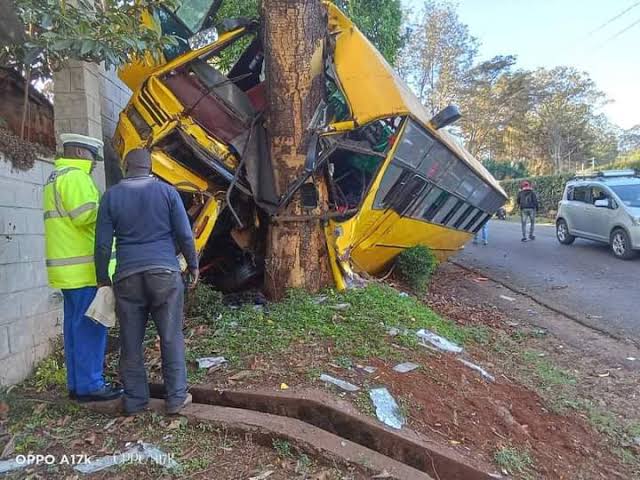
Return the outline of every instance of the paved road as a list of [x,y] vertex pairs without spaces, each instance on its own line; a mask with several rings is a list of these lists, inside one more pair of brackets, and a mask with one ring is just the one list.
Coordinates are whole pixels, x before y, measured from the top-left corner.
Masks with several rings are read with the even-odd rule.
[[512,285],[561,308],[564,312],[569,312],[589,324],[613,334],[640,339],[640,257],[627,262],[614,258],[606,245],[579,239],[571,246],[563,246],[555,239],[555,227],[539,225],[536,231],[536,241],[521,243],[520,224],[494,220],[489,225],[489,246],[468,244],[465,249],[455,257],[455,261],[483,272],[501,281],[507,285]]

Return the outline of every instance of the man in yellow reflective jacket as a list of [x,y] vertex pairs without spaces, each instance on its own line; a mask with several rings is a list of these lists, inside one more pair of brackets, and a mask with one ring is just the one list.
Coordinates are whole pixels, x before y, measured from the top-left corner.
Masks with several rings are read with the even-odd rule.
[[105,383],[103,376],[104,353],[106,348],[107,328],[84,316],[96,293],[96,276],[94,264],[94,250],[95,228],[100,194],[91,176],[95,163],[100,157],[103,141],[78,134],[62,134],[61,139],[65,153],[55,161],[55,168],[45,184],[43,196],[47,272],[50,286],[61,290],[64,298],[64,325],[63,329],[65,361],[67,372],[67,384],[70,397],[79,401],[104,401],[117,399],[123,391]]

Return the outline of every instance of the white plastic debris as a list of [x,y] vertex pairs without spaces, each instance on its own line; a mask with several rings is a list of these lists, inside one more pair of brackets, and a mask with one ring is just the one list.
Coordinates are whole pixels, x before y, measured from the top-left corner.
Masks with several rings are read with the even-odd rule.
[[416,333],[417,336],[423,340],[423,342],[427,342],[439,349],[445,351],[455,353],[461,353],[463,350],[463,348],[452,342],[434,333],[424,329],[419,329]]
[[400,291],[399,296],[404,298],[409,297],[409,294],[405,292],[401,292]]
[[141,442],[121,453],[109,455],[97,458],[91,458],[90,462],[80,464],[74,467],[75,470],[85,474],[94,473],[114,466],[131,462],[141,462],[149,460],[168,469],[172,469],[176,468],[180,465],[173,459],[171,455],[165,453],[153,445],[147,443]]
[[375,367],[371,366],[367,366],[359,365],[359,364],[355,367],[362,370],[369,374],[376,373],[374,372],[378,369]]
[[330,307],[331,308],[338,311],[345,310],[351,307],[351,304],[347,303],[338,303],[340,304],[336,304]]
[[392,397],[387,388],[377,388],[369,390],[369,395],[376,409],[376,415],[379,420],[390,427],[400,430],[406,421],[400,410],[399,406],[393,397]]
[[325,374],[320,374],[320,380],[325,382],[330,383],[346,391],[351,392],[355,392],[360,390],[360,388],[348,382]]
[[221,366],[227,362],[226,358],[222,356],[218,356],[216,357],[203,357],[197,359],[198,367],[202,369],[207,369],[213,367]]
[[421,366],[417,364],[412,362],[407,362],[396,365],[393,369],[393,370],[399,373],[407,373],[412,371],[420,367]]
[[500,298],[507,301],[511,302],[515,301],[515,298],[510,297],[505,295],[500,295]]
[[35,459],[28,459],[25,455],[25,462],[18,462],[15,458],[8,460],[0,461],[0,474],[2,474],[27,467],[35,462]]
[[387,331],[388,335],[394,337],[392,336],[397,336],[400,332],[398,328],[394,327],[390,327]]
[[626,360],[630,361],[634,361],[637,359],[634,357],[627,357]]
[[495,382],[495,377],[493,376],[484,369],[481,367],[473,363],[468,361],[461,358],[457,359],[466,366],[478,372],[487,380],[491,382]]

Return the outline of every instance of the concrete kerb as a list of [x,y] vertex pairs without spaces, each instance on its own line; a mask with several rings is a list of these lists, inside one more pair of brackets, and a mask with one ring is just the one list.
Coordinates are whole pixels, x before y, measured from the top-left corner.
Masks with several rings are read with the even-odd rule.
[[[197,386],[190,389],[194,403],[180,412],[192,422],[207,422],[232,431],[250,433],[270,447],[274,438],[283,438],[291,441],[304,451],[349,464],[357,465],[374,474],[386,470],[393,478],[408,479],[486,480],[501,477],[488,473],[492,467],[461,455],[453,449],[439,445],[408,429],[397,431],[359,413],[347,401],[340,401],[325,392],[314,389],[280,392],[269,390],[220,390],[213,387]],[[150,406],[155,411],[164,413],[163,385],[151,384],[152,400]],[[113,414],[120,411],[120,402],[84,404],[93,410]]]

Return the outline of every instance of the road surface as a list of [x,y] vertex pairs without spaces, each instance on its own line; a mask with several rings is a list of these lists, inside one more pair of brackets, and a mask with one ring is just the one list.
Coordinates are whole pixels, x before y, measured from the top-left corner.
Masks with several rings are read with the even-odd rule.
[[618,260],[611,254],[607,245],[579,239],[571,246],[563,246],[556,240],[554,226],[537,225],[536,240],[522,244],[520,224],[495,220],[489,223],[489,246],[468,244],[462,252],[454,257],[454,261],[484,273],[508,286],[513,286],[547,302],[551,305],[571,314],[590,325],[617,336],[630,337],[640,341],[640,257],[630,261]]

